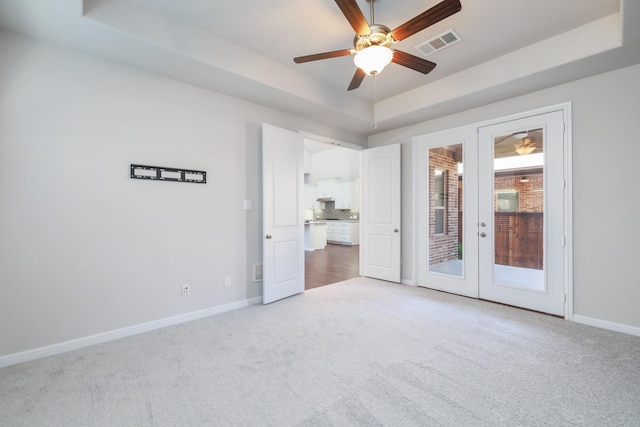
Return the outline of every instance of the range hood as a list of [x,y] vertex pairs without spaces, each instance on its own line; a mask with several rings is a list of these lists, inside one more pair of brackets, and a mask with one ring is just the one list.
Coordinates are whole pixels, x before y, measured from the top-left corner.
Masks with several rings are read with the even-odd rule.
[[332,197],[321,197],[316,200],[319,202],[330,202],[334,201],[334,198]]

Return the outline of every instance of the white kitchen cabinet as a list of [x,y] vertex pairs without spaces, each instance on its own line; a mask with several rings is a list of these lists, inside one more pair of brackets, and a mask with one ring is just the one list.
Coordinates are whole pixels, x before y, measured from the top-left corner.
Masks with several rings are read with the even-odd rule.
[[335,179],[331,178],[332,179],[323,179],[318,181],[318,197],[323,198],[335,198]]
[[305,184],[305,209],[324,209],[325,205],[324,202],[320,202],[317,200],[319,196],[318,195],[318,185],[312,184]]
[[344,181],[336,182],[335,189],[335,209],[342,209],[359,210],[359,195],[358,182],[354,179],[349,181]]
[[359,245],[359,222],[350,222],[332,221],[327,223],[327,231],[326,238],[328,242],[349,245]]
[[311,161],[309,162],[311,169],[311,176],[314,181],[329,178],[340,177],[344,179],[353,179],[360,176],[359,164],[360,152],[344,148],[336,148],[311,154]]

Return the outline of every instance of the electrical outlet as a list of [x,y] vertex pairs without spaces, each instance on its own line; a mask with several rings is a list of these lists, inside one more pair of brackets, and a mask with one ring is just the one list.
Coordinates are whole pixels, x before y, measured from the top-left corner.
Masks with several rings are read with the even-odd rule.
[[190,295],[190,286],[187,284],[183,284],[181,288],[181,292],[182,296],[185,296]]
[[263,280],[263,265],[261,264],[254,264],[253,267],[253,282],[259,282]]
[[224,279],[224,287],[227,288],[231,286],[231,277],[229,276],[225,276]]

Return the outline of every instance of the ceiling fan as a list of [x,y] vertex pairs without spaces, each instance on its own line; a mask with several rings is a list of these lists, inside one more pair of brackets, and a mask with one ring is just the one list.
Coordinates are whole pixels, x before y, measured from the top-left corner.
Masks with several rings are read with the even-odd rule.
[[494,145],[496,145],[511,138],[516,139],[517,143],[514,143],[514,150],[520,155],[526,155],[530,154],[538,148],[536,142],[541,137],[540,133],[541,129],[535,129],[531,130],[521,131],[503,136],[494,140]]
[[367,0],[371,9],[371,24],[369,24],[357,4],[355,0],[335,0],[338,6],[355,31],[354,48],[309,55],[294,58],[294,62],[298,64],[313,61],[344,56],[355,55],[354,62],[358,68],[347,90],[352,90],[358,88],[367,74],[373,76],[381,72],[384,67],[391,62],[401,65],[422,73],[427,74],[435,68],[435,63],[399,50],[393,50],[390,46],[460,11],[462,7],[459,0],[445,0],[392,30],[385,26],[374,23],[374,0]]

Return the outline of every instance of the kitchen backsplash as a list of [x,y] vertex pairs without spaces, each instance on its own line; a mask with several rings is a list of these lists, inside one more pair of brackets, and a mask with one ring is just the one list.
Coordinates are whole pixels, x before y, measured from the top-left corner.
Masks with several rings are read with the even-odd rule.
[[325,202],[325,208],[321,210],[313,210],[313,219],[335,219],[344,220],[355,219],[359,219],[359,210],[349,210],[335,209],[335,202]]

